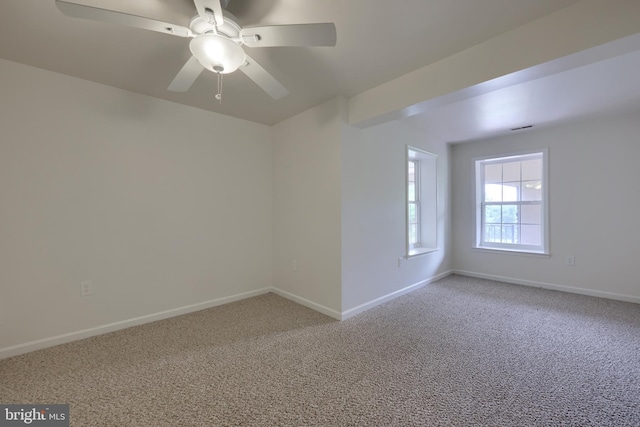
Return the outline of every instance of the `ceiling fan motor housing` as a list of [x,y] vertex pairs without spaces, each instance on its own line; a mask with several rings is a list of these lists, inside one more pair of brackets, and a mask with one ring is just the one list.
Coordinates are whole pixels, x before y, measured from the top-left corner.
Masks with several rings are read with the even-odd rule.
[[235,39],[239,38],[241,28],[237,23],[237,18],[228,12],[223,10],[224,19],[223,23],[215,26],[211,23],[197,15],[191,19],[189,26],[194,35],[199,35],[217,32]]

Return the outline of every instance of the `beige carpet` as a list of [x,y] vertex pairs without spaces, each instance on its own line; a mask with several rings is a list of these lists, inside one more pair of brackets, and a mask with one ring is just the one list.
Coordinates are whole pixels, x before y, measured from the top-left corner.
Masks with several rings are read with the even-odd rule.
[[70,403],[72,426],[559,426],[640,426],[640,305],[454,276],[449,277],[341,323],[271,294],[0,361],[0,403]]

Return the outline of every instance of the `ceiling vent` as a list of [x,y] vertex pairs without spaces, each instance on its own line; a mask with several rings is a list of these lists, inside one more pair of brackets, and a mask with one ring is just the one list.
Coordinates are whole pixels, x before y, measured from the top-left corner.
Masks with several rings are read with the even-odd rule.
[[512,127],[511,131],[517,131],[531,128],[534,126],[532,125],[528,125],[526,126],[519,127],[513,128]]

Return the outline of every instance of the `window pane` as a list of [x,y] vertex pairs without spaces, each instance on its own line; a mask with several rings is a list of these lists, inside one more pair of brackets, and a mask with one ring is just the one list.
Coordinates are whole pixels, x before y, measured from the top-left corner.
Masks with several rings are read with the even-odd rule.
[[502,189],[502,185],[498,184],[486,184],[485,186],[484,201],[489,202],[502,202],[502,195],[503,191]]
[[409,222],[410,224],[414,224],[417,223],[417,207],[414,203],[410,203],[408,206],[409,210]]
[[518,205],[502,205],[502,224],[511,224],[518,223]]
[[533,159],[531,160],[527,160],[522,162],[522,181],[529,180],[542,180],[542,159]]
[[416,191],[415,183],[411,182],[409,182],[408,185],[408,200],[411,201],[416,201]]
[[409,243],[412,244],[416,244],[418,241],[417,224],[410,224],[409,227]]
[[485,206],[485,215],[484,219],[485,223],[490,224],[501,224],[501,206],[489,205],[491,206]]
[[503,163],[503,182],[512,182],[521,180],[520,168],[521,162],[517,161],[518,162],[513,162]]
[[502,237],[501,242],[503,243],[514,244],[519,243],[518,234],[518,230],[519,226],[516,224],[502,224]]
[[502,164],[490,164],[484,166],[485,170],[484,169],[485,175],[485,182],[489,183],[494,182],[502,182]]
[[531,245],[541,245],[542,243],[541,237],[542,229],[540,225],[522,225],[522,244]]
[[502,187],[503,196],[502,200],[506,202],[520,201],[520,182],[513,182],[508,184],[504,184]]
[[487,224],[484,228],[485,231],[484,240],[486,242],[498,243],[501,242],[501,226],[493,224],[491,225]]
[[542,182],[538,180],[536,181],[524,181],[522,191],[522,200],[527,201],[542,201]]
[[542,206],[537,204],[535,205],[525,205],[521,206],[522,217],[521,220],[522,224],[542,224]]

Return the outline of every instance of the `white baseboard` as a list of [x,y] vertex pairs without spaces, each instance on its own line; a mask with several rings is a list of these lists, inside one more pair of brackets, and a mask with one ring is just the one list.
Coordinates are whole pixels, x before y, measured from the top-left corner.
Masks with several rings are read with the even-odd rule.
[[82,339],[152,322],[194,312],[264,294],[271,292],[273,289],[269,287],[261,289],[247,292],[186,306],[138,317],[69,333],[59,335],[4,348],[0,348],[0,359],[11,357],[30,352]]
[[316,303],[312,301],[283,290],[273,287],[270,291],[282,297],[290,300],[307,307],[324,314],[337,320],[341,320],[341,313],[337,311]]
[[342,312],[340,320],[345,320],[372,308],[387,302],[418,289],[428,284],[448,276],[452,274],[452,271],[446,271],[401,289],[375,299]]
[[452,274],[452,271],[447,271],[404,288],[342,312],[327,307],[291,293],[274,287],[269,287],[182,307],[90,328],[33,341],[4,348],[0,348],[0,360],[6,358],[62,344],[120,330],[201,310],[253,297],[271,292],[317,311],[338,320],[345,320],[365,311],[408,293],[428,284]]
[[547,289],[590,296],[635,303],[640,303],[640,297],[590,289],[580,288],[575,287],[548,283],[495,275],[453,269],[453,274],[479,278],[521,285]]

